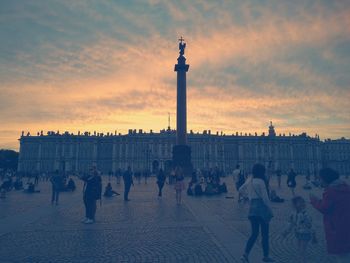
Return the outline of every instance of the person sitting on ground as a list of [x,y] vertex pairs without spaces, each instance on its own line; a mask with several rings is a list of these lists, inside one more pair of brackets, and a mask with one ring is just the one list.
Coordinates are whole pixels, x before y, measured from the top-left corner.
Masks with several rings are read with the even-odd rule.
[[271,190],[270,194],[270,198],[271,202],[281,203],[285,201],[284,199],[279,197],[276,192],[275,190]]
[[218,193],[218,189],[214,187],[213,183],[209,182],[208,182],[204,192],[207,195],[213,195],[217,193]]
[[193,184],[192,181],[188,184],[187,195],[192,196],[194,195],[192,188],[193,188]]
[[227,193],[227,188],[226,183],[221,183],[223,184],[219,185],[219,193]]
[[304,185],[303,188],[303,189],[307,190],[311,190],[312,189],[311,184],[311,180],[310,173],[309,170],[305,178],[305,180],[306,180]]
[[18,177],[14,183],[14,186],[15,190],[22,190],[23,188],[23,183],[21,179],[19,178]]
[[191,183],[194,184],[198,182],[197,176],[197,172],[195,171],[193,171],[192,174]]
[[68,181],[66,188],[67,191],[73,191],[71,192],[75,191],[76,187],[76,186],[74,181],[71,177]]
[[112,188],[111,183],[108,183],[106,187],[105,188],[104,197],[111,197],[115,196],[120,195],[119,193],[115,192]]
[[0,189],[4,189],[5,191],[9,191],[11,190],[13,186],[12,185],[12,178],[10,177],[8,177],[2,184],[0,187]]
[[24,191],[27,193],[40,193],[40,190],[36,190],[35,188],[35,184],[33,182],[29,182],[28,184],[28,188]]
[[201,184],[197,183],[194,188],[194,195],[197,196],[201,196],[203,194],[203,190],[202,189]]

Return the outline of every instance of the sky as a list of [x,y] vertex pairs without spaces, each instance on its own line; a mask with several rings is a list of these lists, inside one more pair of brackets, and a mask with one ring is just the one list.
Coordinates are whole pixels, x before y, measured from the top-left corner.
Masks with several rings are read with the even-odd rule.
[[230,134],[238,132],[257,133],[267,132],[270,120],[274,123],[277,133],[307,133],[311,136],[320,135],[321,139],[330,138],[350,137],[350,1],[256,0],[235,1],[211,0],[187,0],[177,1],[155,0],[25,0],[1,0],[0,8],[0,148],[18,149],[21,130],[35,134],[39,131],[81,132],[88,131],[125,133],[130,129],[138,129],[158,131],[168,127],[168,112],[171,117],[171,127],[176,128],[176,73],[173,68],[178,56],[178,37],[183,36],[187,44],[185,55],[190,66],[187,76],[188,130],[199,132],[210,130]]

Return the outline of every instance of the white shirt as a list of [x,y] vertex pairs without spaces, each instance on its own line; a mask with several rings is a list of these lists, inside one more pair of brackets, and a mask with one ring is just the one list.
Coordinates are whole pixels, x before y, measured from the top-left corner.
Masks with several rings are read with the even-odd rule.
[[262,179],[256,178],[248,178],[245,183],[240,187],[239,192],[243,195],[245,191],[248,195],[248,197],[251,201],[253,199],[257,199],[261,198],[264,202],[267,205],[271,204],[268,196],[266,187],[265,183]]
[[240,178],[238,178],[240,173],[241,172],[239,168],[238,168],[234,170],[233,173],[233,180],[236,181]]

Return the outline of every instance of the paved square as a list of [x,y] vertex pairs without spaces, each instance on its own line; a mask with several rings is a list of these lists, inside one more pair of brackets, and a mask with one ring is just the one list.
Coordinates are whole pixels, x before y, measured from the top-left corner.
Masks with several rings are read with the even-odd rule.
[[[50,182],[39,182],[40,193],[29,195],[22,192],[9,192],[6,199],[0,199],[0,262],[211,262],[238,262],[249,234],[250,225],[246,215],[248,206],[228,198],[224,195],[212,197],[191,197],[184,195],[182,206],[176,206],[173,186],[165,185],[163,199],[157,199],[157,186],[153,177],[147,183],[135,184],[130,193],[130,202],[125,203],[121,196],[102,200],[102,206],[98,205],[95,225],[85,225],[79,222],[85,214],[82,199],[82,183],[76,179],[77,189],[74,193],[61,193],[59,206],[50,206]],[[284,183],[280,195],[288,200],[285,204],[272,204],[275,216],[271,223],[270,240],[271,256],[281,263],[296,262],[296,243],[292,235],[284,239],[280,236],[291,210],[289,202],[291,194]],[[321,215],[309,206],[320,243],[309,247],[309,262],[328,263],[334,260],[326,254]],[[251,255],[251,262],[261,262],[260,242],[256,243]],[[228,196],[235,195],[232,178],[225,178],[229,191]],[[301,189],[303,179],[299,177],[299,186],[297,193],[307,197],[309,192]],[[118,185],[112,180],[113,187],[118,193],[123,193],[123,185]],[[321,189],[313,189],[312,192],[321,195]],[[108,180],[105,176],[104,187]]]

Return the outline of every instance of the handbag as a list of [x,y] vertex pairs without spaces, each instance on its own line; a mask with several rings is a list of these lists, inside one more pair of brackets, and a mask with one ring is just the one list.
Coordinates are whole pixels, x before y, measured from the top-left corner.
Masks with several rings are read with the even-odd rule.
[[255,208],[252,209],[256,209],[256,216],[260,217],[264,222],[268,223],[273,217],[274,216],[272,211],[270,207],[267,205],[265,203],[261,197],[257,192],[255,188],[253,186],[254,191],[259,198],[255,200],[259,202],[255,202]]

